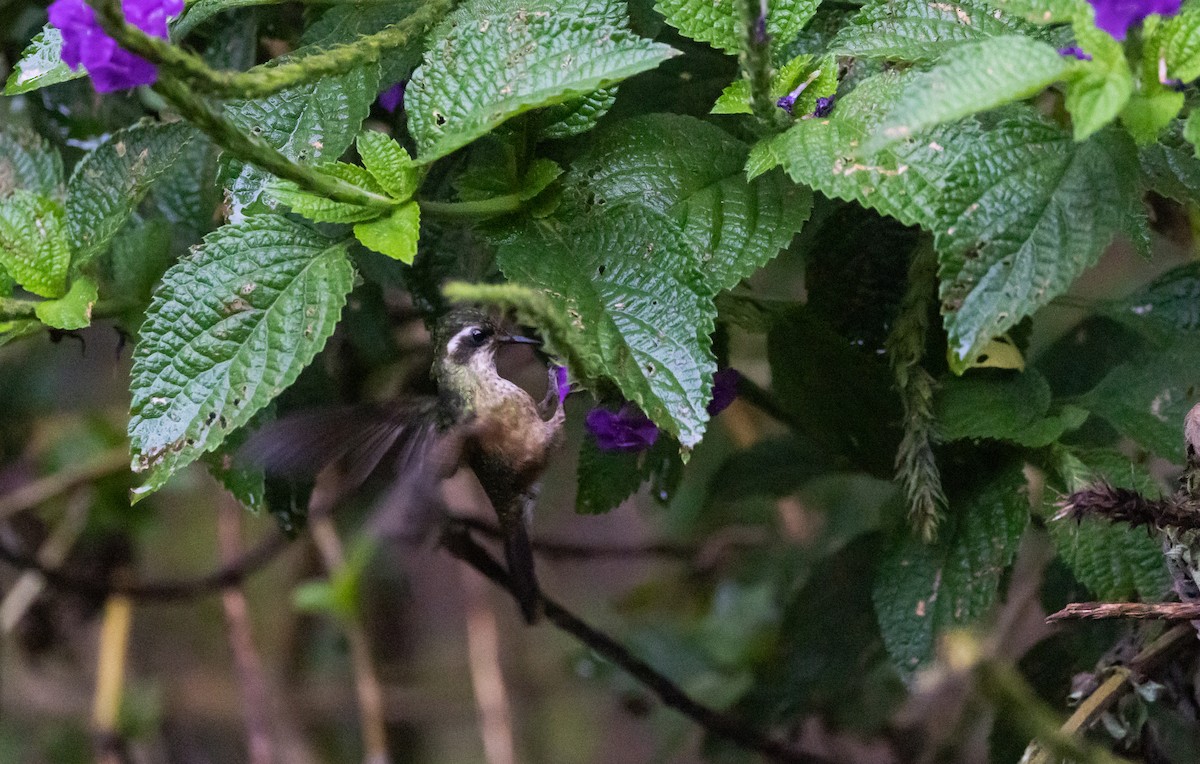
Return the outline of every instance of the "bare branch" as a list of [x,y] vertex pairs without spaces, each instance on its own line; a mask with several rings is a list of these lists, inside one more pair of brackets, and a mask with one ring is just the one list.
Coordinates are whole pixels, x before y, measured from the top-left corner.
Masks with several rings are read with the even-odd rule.
[[1102,620],[1107,619],[1133,619],[1179,621],[1200,619],[1200,603],[1125,603],[1081,602],[1070,604],[1046,618],[1047,622],[1080,619]]

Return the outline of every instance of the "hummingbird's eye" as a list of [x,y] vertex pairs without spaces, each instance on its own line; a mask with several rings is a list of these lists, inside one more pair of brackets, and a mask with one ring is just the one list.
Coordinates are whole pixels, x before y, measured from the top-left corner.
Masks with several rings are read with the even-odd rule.
[[487,341],[489,333],[480,328],[475,328],[471,330],[469,337],[473,345],[477,347],[482,347]]

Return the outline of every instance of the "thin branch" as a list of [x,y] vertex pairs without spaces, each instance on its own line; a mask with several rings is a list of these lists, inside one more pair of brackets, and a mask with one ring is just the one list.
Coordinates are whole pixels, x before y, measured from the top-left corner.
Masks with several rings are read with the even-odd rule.
[[[269,715],[272,708],[262,661],[255,646],[245,593],[236,585],[230,585],[222,591],[222,605],[243,705],[243,712],[247,735],[247,747],[250,764],[271,764],[275,760],[273,726]],[[218,544],[223,565],[235,565],[241,553],[241,516],[243,511],[233,498],[222,491],[218,500],[217,517]]]
[[1061,500],[1055,519],[1073,519],[1079,521],[1086,517],[1099,517],[1112,522],[1124,522],[1134,527],[1145,525],[1158,529],[1173,528],[1188,530],[1200,529],[1200,503],[1182,491],[1171,496],[1158,499],[1150,499],[1133,490],[1114,486],[1106,482],[1101,481],[1073,493]]
[[[350,654],[360,715],[360,726],[364,750],[364,764],[387,764],[388,758],[382,687],[375,672],[368,636],[357,617],[351,615],[340,620],[350,648]],[[331,575],[346,565],[343,548],[330,515],[314,491],[310,512],[310,529],[327,571]]]
[[136,601],[166,603],[189,602],[197,598],[218,593],[226,587],[238,584],[257,572],[281,553],[290,544],[290,539],[278,532],[274,532],[236,562],[206,574],[191,578],[169,579],[140,583],[103,581],[94,577],[44,565],[34,557],[13,548],[0,535],[0,560],[20,569],[37,571],[45,578],[48,584],[61,590],[102,598],[112,595],[120,595]]
[[115,595],[106,600],[99,638],[97,654],[97,676],[93,702],[92,725],[97,743],[98,759],[102,762],[120,762],[124,757],[122,753],[124,747],[117,727],[123,692],[126,662],[132,615],[132,602],[122,595]]
[[32,481],[0,497],[0,522],[5,520],[21,512],[35,507],[82,484],[91,482],[124,469],[128,469],[129,459],[126,449],[122,447],[105,452],[94,459],[85,463],[64,468],[44,477]]
[[484,747],[486,764],[516,764],[511,706],[500,663],[499,638],[496,617],[487,598],[486,584],[476,572],[464,563],[459,563],[465,603],[468,663],[479,719],[480,734]]
[[1097,620],[1112,619],[1130,619],[1175,621],[1200,619],[1200,602],[1174,603],[1142,603],[1120,602],[1113,603],[1095,602],[1080,602],[1069,604],[1057,612],[1047,617],[1046,622],[1081,619]]
[[[665,705],[686,715],[712,734],[722,737],[746,749],[758,752],[773,760],[793,764],[825,764],[828,760],[795,750],[785,742],[773,738],[728,715],[698,703],[667,677],[633,654],[624,646],[607,635],[592,627],[551,599],[540,595],[546,620],[572,635],[598,654],[614,663],[655,694]],[[450,553],[473,567],[496,584],[511,592],[511,580],[497,561],[470,536],[468,529],[459,524],[450,524],[444,533],[443,543]]]

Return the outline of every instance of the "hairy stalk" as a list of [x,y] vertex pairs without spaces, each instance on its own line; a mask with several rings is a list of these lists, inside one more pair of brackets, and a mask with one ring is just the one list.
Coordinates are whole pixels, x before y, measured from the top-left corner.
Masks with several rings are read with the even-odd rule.
[[421,214],[450,220],[459,219],[479,220],[517,212],[522,208],[523,204],[518,194],[507,194],[485,199],[459,202],[446,202],[419,200]]
[[354,42],[336,46],[280,64],[264,64],[243,72],[211,69],[199,56],[159,38],[148,35],[125,21],[120,0],[91,0],[101,27],[123,47],[162,67],[197,90],[226,97],[255,98],[271,94],[295,85],[332,75],[342,74],[356,67],[377,62],[386,52],[406,45],[421,36],[453,6],[452,0],[430,0],[420,5],[409,17],[376,33],[364,36]]
[[313,168],[290,160],[260,137],[247,135],[205,100],[191,92],[184,83],[162,71],[154,89],[165,98],[187,119],[208,135],[216,143],[231,154],[283,179],[292,181],[305,190],[325,196],[333,200],[383,210],[394,206],[395,202],[387,197],[372,193],[340,179],[324,174]]
[[886,341],[886,347],[904,411],[904,434],[895,459],[896,479],[902,484],[908,503],[909,525],[927,542],[934,541],[946,502],[939,471],[932,448],[934,437],[933,395],[936,382],[921,364],[925,349],[930,304],[936,294],[936,254],[931,244],[925,243],[914,252],[909,270],[907,288],[894,324]]
[[772,131],[778,131],[786,125],[786,116],[777,108],[771,95],[771,81],[773,73],[769,36],[766,25],[768,10],[768,0],[735,0],[738,13],[738,23],[742,38],[739,55],[739,62],[743,77],[749,84],[751,110],[762,127]]

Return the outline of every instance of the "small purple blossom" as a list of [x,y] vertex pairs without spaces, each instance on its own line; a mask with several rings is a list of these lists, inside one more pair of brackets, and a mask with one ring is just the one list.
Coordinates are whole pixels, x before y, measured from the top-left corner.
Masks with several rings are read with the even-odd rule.
[[1068,47],[1061,48],[1057,51],[1061,56],[1068,57],[1073,57],[1079,60],[1086,61],[1092,60],[1092,56],[1084,51],[1083,49],[1077,46],[1070,46]]
[[570,392],[570,385],[568,377],[568,371],[566,366],[555,366],[554,371],[555,387],[560,405],[563,403]]
[[706,409],[710,416],[715,416],[729,406],[737,397],[741,375],[735,368],[725,368],[716,372],[713,379],[713,385],[712,398]]
[[1181,0],[1088,0],[1095,10],[1095,20],[1098,27],[1111,35],[1117,40],[1124,40],[1129,28],[1152,14],[1168,16],[1176,14],[1180,10]]
[[595,408],[587,414],[585,421],[586,428],[595,438],[598,448],[603,451],[632,453],[647,449],[655,443],[659,433],[658,429],[650,419],[635,406],[627,403],[616,412],[602,408]]
[[[61,31],[63,38],[62,59],[70,68],[76,69],[82,64],[90,77],[97,92],[106,93],[154,83],[157,77],[156,65],[120,47],[101,27],[96,18],[94,10],[82,0],[56,0],[48,9],[50,23]],[[126,21],[150,36],[167,38],[167,19],[183,11],[184,0],[123,0],[122,7]]]
[[403,106],[405,90],[407,81],[401,81],[391,86],[378,95],[377,99],[380,106],[389,113],[393,113]]
[[816,100],[814,110],[811,115],[816,118],[822,118],[826,117],[832,112],[834,105],[834,97],[820,97]]
[[778,99],[776,103],[777,107],[781,108],[790,115],[793,114],[796,99],[800,92],[794,92]]

